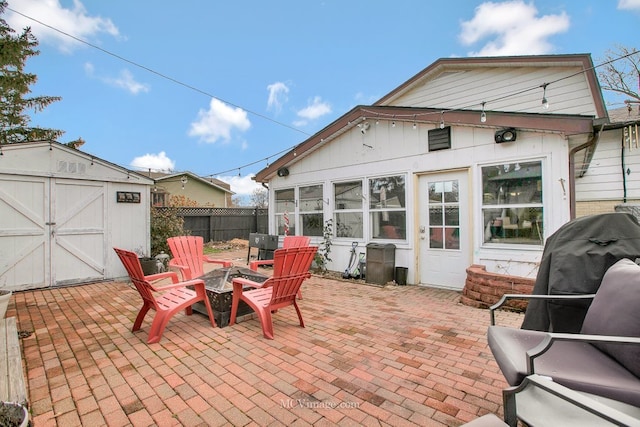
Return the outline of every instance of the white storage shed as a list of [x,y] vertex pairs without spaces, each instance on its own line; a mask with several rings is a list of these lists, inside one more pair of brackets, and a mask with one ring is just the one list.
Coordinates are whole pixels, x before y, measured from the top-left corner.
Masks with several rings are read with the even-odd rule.
[[150,208],[149,195],[153,180],[142,175],[57,142],[45,142],[0,145],[0,289],[21,290],[101,281],[126,276],[125,271],[112,248],[118,246],[148,254],[150,247]]

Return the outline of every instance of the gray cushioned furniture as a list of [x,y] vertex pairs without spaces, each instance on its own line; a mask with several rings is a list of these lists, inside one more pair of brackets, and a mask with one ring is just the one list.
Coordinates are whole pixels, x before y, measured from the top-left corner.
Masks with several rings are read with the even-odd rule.
[[518,385],[529,375],[534,373],[550,377],[557,383],[574,390],[589,393],[640,407],[640,266],[628,259],[621,259],[607,270],[588,310],[579,334],[554,333],[502,327],[493,325],[488,329],[488,340],[490,348],[507,382],[512,386]]

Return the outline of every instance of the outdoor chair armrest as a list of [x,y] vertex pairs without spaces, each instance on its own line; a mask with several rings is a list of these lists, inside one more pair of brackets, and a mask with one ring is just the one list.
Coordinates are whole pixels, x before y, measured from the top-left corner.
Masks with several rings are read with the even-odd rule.
[[233,278],[232,283],[234,287],[234,289],[236,288],[236,284],[241,288],[239,288],[241,291],[244,286],[248,286],[254,288],[259,288],[266,287],[263,285],[267,284],[268,286],[268,280],[262,283],[253,281],[249,279],[242,277],[235,277],[237,278]]
[[178,283],[179,280],[177,274],[174,272],[170,271],[168,272],[164,272],[145,276],[145,280],[149,281],[150,282],[155,281],[169,277],[172,281],[172,283]]
[[186,265],[178,264],[178,263],[177,259],[174,258],[169,260],[168,265],[170,267],[176,268],[180,270],[182,275],[182,271],[189,270],[189,267]]
[[595,294],[567,295],[543,295],[521,294],[504,294],[495,304],[489,307],[490,313],[490,322],[492,326],[495,325],[495,311],[503,305],[510,299],[524,299],[551,300],[565,300],[588,299],[593,299],[595,296]]
[[[526,404],[527,399],[535,398],[536,394],[529,397],[525,395],[527,389],[536,388],[595,416],[610,422],[615,425],[636,426],[640,426],[640,420],[617,409],[593,398],[589,396],[568,388],[555,382],[547,377],[533,374],[526,377],[520,385],[508,388],[503,391],[504,418],[506,423],[510,426],[518,426],[518,401],[520,401],[521,410]],[[517,397],[517,393],[522,393],[522,402]]]
[[206,255],[203,256],[203,261],[209,263],[214,263],[221,264],[224,268],[228,268],[233,266],[233,262],[229,260],[216,259]]
[[543,340],[535,347],[526,352],[527,362],[527,371],[529,375],[535,373],[535,366],[534,368],[535,359],[547,352],[555,341],[571,341],[593,343],[610,343],[636,345],[640,345],[640,338],[634,337],[619,336],[597,335],[562,333],[556,333],[548,332]]
[[163,286],[151,286],[154,291],[159,292],[165,291],[171,289],[183,288],[187,286],[201,286],[204,288],[205,285],[203,279],[194,279],[186,281],[167,285]]

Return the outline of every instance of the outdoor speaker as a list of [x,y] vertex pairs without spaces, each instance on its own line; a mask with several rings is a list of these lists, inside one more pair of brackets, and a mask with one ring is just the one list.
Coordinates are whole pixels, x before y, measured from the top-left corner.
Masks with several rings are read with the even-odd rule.
[[277,170],[277,175],[280,177],[285,177],[289,175],[289,171],[288,168],[284,167],[281,168]]
[[495,140],[496,143],[500,143],[509,142],[515,141],[517,136],[516,131],[514,128],[506,128],[508,129],[504,129],[496,131],[494,136]]

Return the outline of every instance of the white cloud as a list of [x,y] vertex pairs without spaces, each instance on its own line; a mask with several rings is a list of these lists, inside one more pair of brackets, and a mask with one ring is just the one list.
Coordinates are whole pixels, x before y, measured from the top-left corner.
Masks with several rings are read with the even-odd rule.
[[304,126],[310,120],[314,120],[332,112],[330,104],[323,102],[319,96],[317,96],[311,101],[310,101],[308,106],[298,111],[297,114],[301,119],[293,123],[297,126]]
[[95,68],[93,64],[89,62],[86,62],[84,65],[84,69],[86,74],[89,76],[93,76],[95,71]]
[[[66,9],[61,5],[59,0],[22,0],[9,3],[9,7],[24,15],[7,10],[6,19],[10,26],[18,31],[28,26],[39,41],[53,45],[63,52],[68,53],[82,44],[62,32],[83,40],[88,40],[100,33],[106,33],[115,37],[119,36],[119,30],[110,19],[106,18],[90,16],[80,0],[73,0],[73,8]],[[48,26],[43,25],[24,16],[32,18]]]
[[200,110],[196,121],[192,122],[188,134],[190,136],[199,137],[200,140],[209,143],[214,143],[220,139],[227,141],[231,140],[231,132],[234,128],[244,132],[249,129],[251,125],[247,115],[246,111],[238,107],[233,108],[215,98],[211,100],[209,110]]
[[618,3],[618,9],[629,10],[640,10],[640,0],[619,0]]
[[553,46],[548,40],[550,36],[569,30],[570,20],[567,14],[537,16],[538,12],[533,3],[528,4],[521,0],[513,0],[500,3],[488,2],[483,3],[475,9],[475,16],[469,21],[462,22],[462,31],[459,37],[463,44],[470,45],[486,40],[485,44],[479,51],[469,52],[469,56],[492,56],[551,53]]
[[149,85],[135,81],[135,80],[131,72],[125,69],[120,72],[119,77],[115,78],[104,78],[103,80],[107,83],[113,86],[124,89],[135,95],[141,92],[149,92]]
[[267,108],[269,110],[273,110],[277,114],[281,112],[283,104],[287,102],[288,100],[287,94],[289,93],[289,89],[285,83],[281,82],[277,82],[266,86],[269,93]]
[[155,171],[164,171],[166,172],[175,170],[175,161],[174,161],[167,157],[165,152],[161,151],[160,153],[156,154],[150,154],[148,153],[142,156],[137,157],[132,160],[131,166],[136,168]]
[[252,178],[255,174],[251,174],[244,176],[221,176],[215,177],[218,179],[230,185],[231,190],[239,196],[248,196],[252,194],[255,189],[259,188],[263,188],[262,185],[253,180]]
[[135,95],[141,92],[149,92],[150,88],[148,84],[137,82],[130,71],[126,69],[121,71],[118,77],[103,77],[95,75],[95,68],[93,64],[89,62],[84,64],[84,69],[87,76],[98,79],[111,86],[124,89]]

